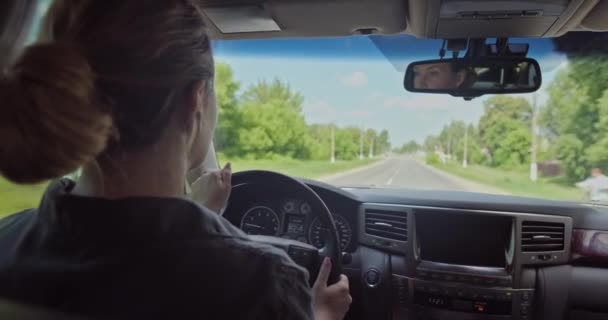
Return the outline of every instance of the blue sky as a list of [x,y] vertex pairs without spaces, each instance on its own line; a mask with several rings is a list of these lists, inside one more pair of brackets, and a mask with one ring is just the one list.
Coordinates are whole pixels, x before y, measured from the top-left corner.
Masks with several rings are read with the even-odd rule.
[[[227,63],[232,66],[236,79],[244,88],[261,80],[271,80],[275,78],[288,82],[292,89],[296,90],[304,96],[303,112],[308,123],[335,123],[342,126],[348,125],[389,130],[392,145],[397,146],[412,139],[422,142],[427,135],[438,133],[442,127],[453,119],[476,124],[483,111],[482,102],[486,96],[469,101],[447,95],[409,93],[403,89],[403,71],[409,62],[420,59],[436,59],[441,45],[440,40],[421,40],[406,36],[376,37],[358,37],[320,39],[287,39],[224,41],[214,43],[214,51],[217,61]],[[552,79],[555,73],[567,63],[565,57],[552,52],[553,46],[550,39],[523,39],[530,44],[529,57],[539,60],[543,73],[543,87],[538,94],[539,103],[544,103],[546,96],[543,90]]]

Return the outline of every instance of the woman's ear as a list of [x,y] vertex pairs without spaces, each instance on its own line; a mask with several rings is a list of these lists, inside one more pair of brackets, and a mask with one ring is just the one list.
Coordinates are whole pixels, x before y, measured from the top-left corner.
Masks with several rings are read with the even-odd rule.
[[189,86],[185,93],[184,100],[183,113],[181,118],[185,131],[188,136],[189,143],[201,131],[201,125],[205,102],[206,97],[205,92],[205,82],[201,80],[193,83]]
[[456,88],[460,88],[463,84],[465,81],[467,77],[467,71],[465,70],[460,70],[462,71],[458,71],[456,75]]

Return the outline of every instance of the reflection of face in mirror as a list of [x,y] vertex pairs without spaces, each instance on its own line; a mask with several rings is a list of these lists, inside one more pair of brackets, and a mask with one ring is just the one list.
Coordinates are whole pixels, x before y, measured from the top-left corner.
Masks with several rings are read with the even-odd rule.
[[458,64],[447,62],[439,62],[441,63],[423,64],[414,66],[414,88],[419,89],[445,90],[461,88],[466,83],[470,73],[467,67],[462,64]]

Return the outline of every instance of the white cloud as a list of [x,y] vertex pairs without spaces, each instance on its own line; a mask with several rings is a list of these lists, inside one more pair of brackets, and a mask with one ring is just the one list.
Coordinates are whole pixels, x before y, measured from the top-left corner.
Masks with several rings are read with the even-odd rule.
[[328,102],[324,100],[316,100],[309,103],[304,103],[303,109],[306,119],[309,123],[324,123],[336,121],[338,114],[337,110]]
[[357,71],[350,74],[343,76],[340,80],[341,84],[347,87],[361,87],[367,85],[368,81],[368,77],[366,73],[358,71]]

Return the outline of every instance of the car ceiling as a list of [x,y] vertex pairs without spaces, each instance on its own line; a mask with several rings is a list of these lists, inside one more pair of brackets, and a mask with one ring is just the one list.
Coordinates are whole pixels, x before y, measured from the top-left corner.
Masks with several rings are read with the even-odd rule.
[[327,37],[346,36],[356,34],[407,34],[422,38],[544,37],[556,37],[571,31],[608,31],[608,1],[592,0],[538,0],[530,1],[508,0],[325,0],[202,0],[212,39],[242,39],[296,37]]

